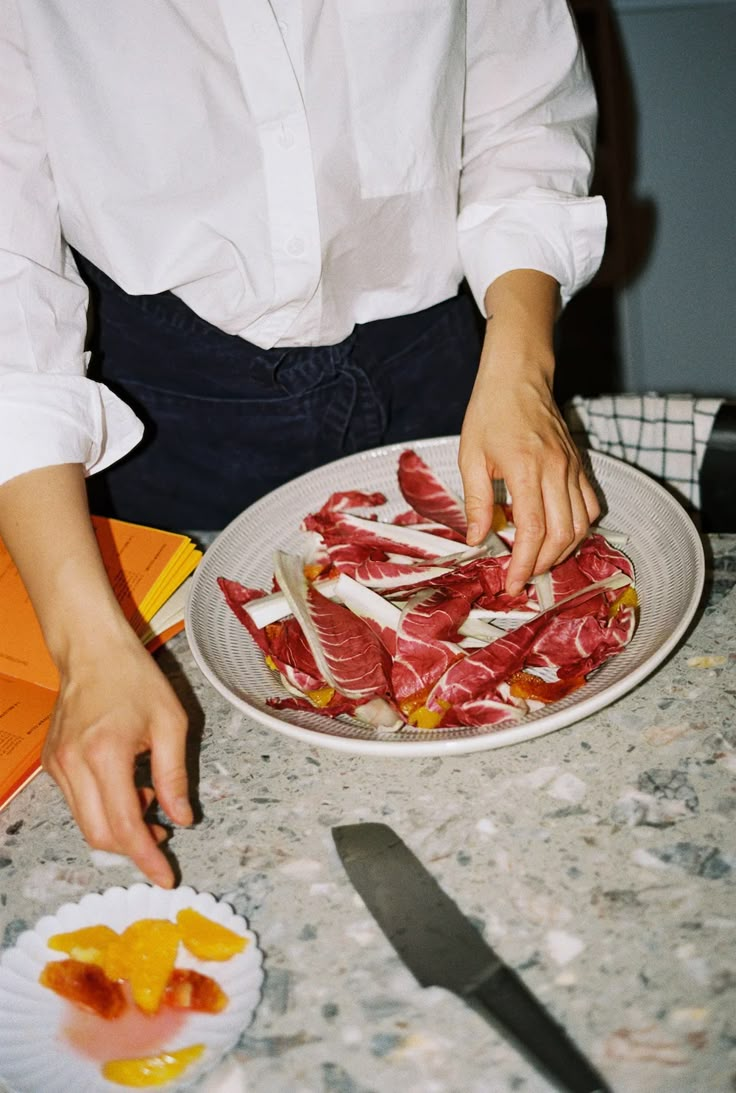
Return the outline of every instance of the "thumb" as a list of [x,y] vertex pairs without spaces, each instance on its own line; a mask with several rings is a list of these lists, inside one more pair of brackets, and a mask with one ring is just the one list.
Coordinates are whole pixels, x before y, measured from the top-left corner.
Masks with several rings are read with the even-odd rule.
[[152,735],[151,748],[151,770],[153,783],[159,803],[168,816],[176,823],[187,825],[193,822],[193,813],[188,794],[188,779],[186,769],[186,745],[187,721],[182,710],[180,715],[170,715]]

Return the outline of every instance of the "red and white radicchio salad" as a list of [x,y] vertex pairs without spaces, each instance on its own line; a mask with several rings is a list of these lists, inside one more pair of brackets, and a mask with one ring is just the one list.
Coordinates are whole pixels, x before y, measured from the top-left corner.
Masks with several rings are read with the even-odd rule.
[[512,505],[496,504],[492,530],[479,546],[467,547],[465,508],[416,453],[405,449],[398,461],[398,487],[409,508],[392,520],[380,519],[385,495],[348,490],[331,495],[320,510],[304,518],[305,548],[303,556],[276,551],[272,593],[222,577],[217,580],[230,608],[255,641],[288,694],[267,700],[272,708],[317,711],[328,716],[350,715],[382,732],[484,727],[514,721],[583,687],[587,676],[630,641],[636,626],[638,604],[631,561],[609,541],[616,534],[592,532],[569,558],[531,581],[520,595],[509,597],[504,588],[515,533]]

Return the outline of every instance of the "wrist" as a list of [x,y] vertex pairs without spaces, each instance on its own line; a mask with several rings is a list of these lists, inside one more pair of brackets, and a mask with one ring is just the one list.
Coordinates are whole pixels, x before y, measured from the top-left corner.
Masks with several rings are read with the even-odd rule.
[[532,382],[551,387],[555,365],[553,343],[554,325],[559,303],[559,287],[556,281],[546,274],[533,270],[513,270],[499,277],[488,289],[485,299],[487,314],[486,327],[481,362],[481,374],[493,377],[494,382],[516,382],[524,378]]
[[60,673],[68,675],[77,674],[83,667],[111,657],[116,660],[125,655],[132,649],[143,649],[134,632],[116,601],[111,604],[97,601],[92,612],[82,611],[70,613],[62,611],[47,619],[44,628],[44,637],[52,659]]
[[122,610],[103,565],[96,543],[93,539],[88,545],[89,549],[80,549],[79,554],[63,555],[47,568],[43,591],[37,610],[46,643],[52,658],[60,671],[70,670],[78,660],[88,663],[101,656],[108,650],[137,640]]
[[551,340],[532,336],[527,332],[518,330],[507,334],[500,331],[488,332],[484,340],[478,372],[478,381],[496,386],[516,385],[522,383],[527,383],[539,388],[551,389],[555,370],[555,358]]

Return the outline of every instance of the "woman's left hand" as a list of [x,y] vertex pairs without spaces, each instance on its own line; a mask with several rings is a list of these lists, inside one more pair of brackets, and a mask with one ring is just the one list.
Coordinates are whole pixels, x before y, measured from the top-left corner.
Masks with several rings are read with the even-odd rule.
[[490,529],[493,512],[493,478],[504,478],[512,499],[516,535],[507,577],[507,591],[515,595],[532,576],[545,571],[568,556],[583,539],[600,512],[599,502],[584,472],[579,455],[552,395],[553,360],[552,333],[558,288],[553,279],[537,271],[521,270],[504,275],[489,290],[486,300],[489,317],[478,374],[462,428],[459,458],[468,522],[468,543],[478,543]]

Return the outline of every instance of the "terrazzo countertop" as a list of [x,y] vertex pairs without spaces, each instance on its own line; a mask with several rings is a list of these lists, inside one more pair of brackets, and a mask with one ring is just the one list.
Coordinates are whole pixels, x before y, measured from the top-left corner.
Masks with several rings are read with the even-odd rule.
[[[551,1088],[480,1017],[437,987],[424,991],[401,964],[349,883],[334,850],[330,829],[335,824],[377,819],[392,825],[601,1070],[617,1093],[734,1093],[736,1079],[736,536],[712,536],[706,543],[710,569],[703,607],[683,644],[651,678],[615,704],[577,724],[525,744],[461,757],[414,759],[356,757],[307,746],[249,721],[209,687],[196,668],[182,634],[159,655],[202,735],[198,791],[203,817],[193,829],[177,831],[171,843],[185,883],[226,899],[248,919],[266,956],[263,1000],[230,1061],[199,1088],[262,1093],[540,1093]],[[42,774],[0,816],[0,935],[5,948],[42,915],[91,891],[141,880],[124,860],[88,850],[53,783]]]

